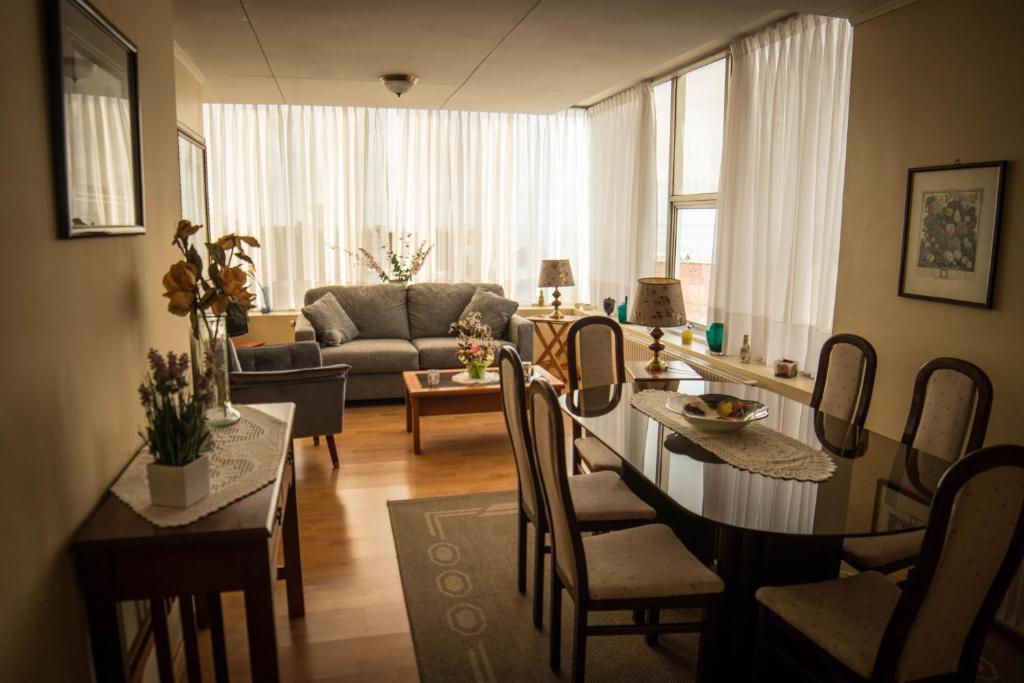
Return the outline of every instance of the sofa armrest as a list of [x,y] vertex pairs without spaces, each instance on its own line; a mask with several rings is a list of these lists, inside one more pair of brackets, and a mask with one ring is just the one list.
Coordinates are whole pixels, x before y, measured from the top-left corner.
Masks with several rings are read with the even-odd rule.
[[311,323],[306,319],[302,313],[298,313],[295,320],[294,335],[295,341],[316,341],[315,331]]
[[292,438],[299,438],[340,433],[343,428],[343,423],[347,378],[350,366],[342,364],[302,369],[230,373],[231,398],[238,404],[289,402],[295,404],[296,410]]
[[250,372],[287,371],[308,368],[319,368],[322,364],[322,358],[319,345],[312,341],[303,341],[288,343],[233,349],[239,365],[233,367],[235,371]]
[[507,330],[508,340],[515,344],[519,354],[524,361],[533,361],[534,326],[533,322],[521,316],[513,315],[509,321]]

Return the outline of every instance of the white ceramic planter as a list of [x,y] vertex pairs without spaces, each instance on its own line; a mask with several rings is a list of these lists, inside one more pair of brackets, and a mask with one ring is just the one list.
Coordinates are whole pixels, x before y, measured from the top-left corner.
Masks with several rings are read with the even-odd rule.
[[152,504],[165,507],[187,508],[202,500],[209,495],[210,489],[209,466],[209,457],[204,455],[187,465],[180,467],[151,463],[146,466]]

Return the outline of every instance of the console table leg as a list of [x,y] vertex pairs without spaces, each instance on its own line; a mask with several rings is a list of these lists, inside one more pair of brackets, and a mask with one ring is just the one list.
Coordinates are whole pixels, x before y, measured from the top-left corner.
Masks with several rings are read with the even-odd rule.
[[185,594],[178,597],[179,608],[180,612],[185,655],[187,679],[190,683],[200,683],[202,679],[199,656],[198,646],[197,629],[194,609],[193,596]]
[[77,568],[80,586],[89,586],[89,590],[83,592],[95,676],[96,680],[113,683],[126,683],[129,679],[127,665],[122,651],[121,636],[121,623],[116,602],[110,588],[111,569],[104,555],[91,554],[91,556],[79,558],[77,562]]
[[227,683],[229,679],[226,644],[224,629],[222,605],[220,595],[216,593],[206,595],[206,601],[209,618],[211,641],[216,683]]
[[170,645],[165,602],[161,597],[149,600],[150,608],[150,616],[152,624],[158,674],[161,683],[175,683],[172,655]]
[[299,537],[299,529],[296,494],[296,484],[293,476],[292,483],[286,501],[282,541],[284,549],[285,572],[288,612],[290,618],[300,618],[304,616],[304,592]]
[[253,545],[254,552],[250,553],[249,575],[244,594],[249,653],[252,681],[257,682],[277,683],[279,676],[273,598],[273,587],[268,559],[269,550],[265,542]]

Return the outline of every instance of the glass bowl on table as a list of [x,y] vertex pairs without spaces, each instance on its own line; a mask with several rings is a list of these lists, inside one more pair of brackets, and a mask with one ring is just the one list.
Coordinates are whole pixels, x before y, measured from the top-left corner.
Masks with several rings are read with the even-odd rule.
[[684,394],[677,394],[668,398],[666,406],[669,410],[682,416],[693,426],[705,432],[737,432],[753,422],[766,418],[768,414],[767,407],[762,403],[748,399],[742,399],[731,395],[710,393],[697,396]]

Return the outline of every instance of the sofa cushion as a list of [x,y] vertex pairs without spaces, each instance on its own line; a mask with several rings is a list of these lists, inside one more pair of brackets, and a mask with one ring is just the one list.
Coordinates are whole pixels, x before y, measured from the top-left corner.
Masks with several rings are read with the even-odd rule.
[[350,374],[368,374],[393,373],[419,369],[417,349],[406,339],[367,339],[361,338],[338,346],[322,348],[323,365],[343,363],[351,365]]
[[315,331],[317,341],[325,345],[336,346],[355,339],[359,336],[359,329],[345,311],[332,293],[326,293],[314,302],[301,309],[303,315],[311,324]]
[[503,296],[503,290],[500,285],[484,283],[417,283],[408,286],[408,315],[411,338],[440,337],[448,335],[450,324],[457,320],[478,289],[483,289]]
[[[449,369],[463,367],[456,357],[457,347],[457,337],[429,337],[425,338],[412,339],[412,343],[419,352],[419,369]],[[509,342],[495,339],[495,354],[497,358],[497,351],[504,345],[515,346]]]
[[490,327],[493,336],[498,339],[507,337],[506,331],[509,319],[517,311],[519,306],[517,302],[479,287],[461,314],[460,319],[473,312],[479,313],[481,321]]
[[308,290],[304,297],[306,306],[311,304],[328,292],[332,293],[344,310],[356,325],[361,339],[410,339],[405,286],[397,284],[381,284],[319,287]]

